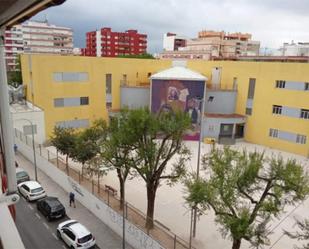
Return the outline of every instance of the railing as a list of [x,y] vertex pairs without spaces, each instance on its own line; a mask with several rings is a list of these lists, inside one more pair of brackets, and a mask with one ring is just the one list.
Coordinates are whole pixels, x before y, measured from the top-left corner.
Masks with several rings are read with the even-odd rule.
[[[105,202],[110,207],[115,211],[122,215],[122,210],[120,207],[120,198],[110,193],[110,191],[105,191],[105,185],[102,178],[104,178],[99,175],[93,173],[92,175],[84,173],[83,174],[80,166],[75,165],[75,166],[69,164],[66,168],[65,160],[56,153],[56,154],[46,149],[43,145],[35,143],[36,153],[43,157],[53,164],[56,167],[64,172],[98,198]],[[146,221],[146,216],[143,212],[127,202],[125,204],[125,213],[126,219],[132,223],[162,245],[165,249],[189,249],[189,243],[172,232],[160,222],[154,219],[154,229],[146,229],[145,225]],[[15,137],[27,145],[32,149],[32,140],[26,136],[20,131],[15,128]],[[195,249],[192,245],[191,249]]]
[[207,85],[207,89],[214,90],[218,90],[233,91],[237,91],[237,85],[234,86],[229,84],[207,84],[206,87]]

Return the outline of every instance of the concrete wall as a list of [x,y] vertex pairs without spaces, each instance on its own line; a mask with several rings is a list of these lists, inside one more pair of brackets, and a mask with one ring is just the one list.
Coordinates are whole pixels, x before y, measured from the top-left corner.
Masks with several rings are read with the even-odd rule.
[[205,104],[205,113],[209,113],[232,114],[235,113],[237,94],[237,91],[227,91],[213,90],[207,89],[206,93]]
[[[105,202],[100,200],[93,195],[67,175],[52,164],[46,159],[41,156],[37,152],[37,162],[38,168],[48,175],[50,177],[65,190],[69,192],[74,190],[77,194],[76,195],[76,199],[96,216],[101,220],[110,228],[116,233],[120,236],[122,236],[122,216],[109,207]],[[130,244],[133,248],[140,249],[165,249],[158,242],[154,240],[141,230],[137,227],[126,220],[126,242]],[[33,152],[31,148],[18,139],[16,139],[19,151],[28,159],[33,162]]]
[[[28,112],[21,112],[11,113],[12,115],[13,124],[14,128],[19,129],[17,130],[23,131],[23,127],[26,126],[30,126],[30,122],[26,121],[29,120],[31,121],[33,125],[37,125],[36,126],[37,133],[34,136],[35,141],[41,144],[45,143],[46,138],[45,131],[45,125],[44,112],[42,111],[35,111],[31,112],[27,111]],[[30,134],[28,135],[29,139],[32,139],[32,135]]]
[[220,131],[220,128],[221,124],[236,124],[245,123],[245,119],[243,118],[206,118],[208,117],[204,118],[203,126],[203,130],[202,134],[203,138],[209,137],[213,138],[218,139]]
[[148,87],[126,87],[122,86],[121,89],[121,108],[125,107],[129,107],[131,109],[135,109],[143,107],[149,106],[150,102],[150,88]]

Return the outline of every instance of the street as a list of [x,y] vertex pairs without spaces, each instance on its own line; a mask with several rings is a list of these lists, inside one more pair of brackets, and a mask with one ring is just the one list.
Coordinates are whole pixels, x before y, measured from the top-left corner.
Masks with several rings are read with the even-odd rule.
[[29,203],[22,197],[18,203],[17,202],[16,209],[17,216],[16,219],[16,225],[19,232],[26,248],[26,249],[53,248],[66,248],[63,242],[58,239],[56,235],[56,228],[60,222],[61,222],[68,218],[55,221],[49,222],[37,211],[35,202]]
[[[117,249],[121,248],[122,242],[122,238],[115,233],[80,203],[76,200],[76,208],[72,208],[69,206],[68,195],[64,190],[49,177],[40,170],[38,170],[38,178],[40,183],[46,191],[48,196],[54,196],[58,198],[61,203],[65,206],[68,217],[59,220],[48,222],[46,218],[42,216],[40,212],[37,211],[36,202],[28,203],[22,196],[16,207],[17,216],[16,221],[17,228],[25,245],[26,249],[33,249],[40,248],[44,249],[53,248],[66,248],[64,242],[56,239],[56,229],[59,223],[70,218],[78,221],[89,229],[96,239],[97,244],[96,248],[107,249]],[[34,166],[26,158],[19,154],[16,157],[18,164],[29,173],[31,179],[34,179]],[[133,248],[127,244],[125,248],[130,249]]]

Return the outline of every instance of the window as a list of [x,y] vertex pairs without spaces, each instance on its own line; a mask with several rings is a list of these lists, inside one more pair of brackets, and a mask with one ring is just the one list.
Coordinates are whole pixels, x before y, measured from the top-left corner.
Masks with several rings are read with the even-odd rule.
[[33,134],[37,134],[37,125],[27,125],[23,126],[23,131],[24,135],[32,135],[32,127],[33,129]]
[[309,110],[307,109],[301,109],[300,118],[305,119],[309,119]]
[[107,102],[106,104],[106,108],[109,109],[113,108],[112,107],[112,103],[111,102]]
[[305,82],[304,86],[304,90],[307,91],[309,91],[309,82]]
[[88,105],[89,103],[89,97],[80,97],[80,105]]
[[286,81],[281,80],[277,80],[276,83],[276,88],[285,88],[285,85]]
[[75,106],[88,105],[89,103],[89,97],[74,97],[72,98],[55,98],[54,101],[54,107],[71,107]]
[[57,72],[53,73],[53,80],[56,82],[83,82],[88,81],[88,73],[84,72]]
[[89,127],[89,120],[87,119],[75,119],[73,120],[69,120],[56,122],[56,126],[58,127],[65,128],[70,128],[68,127],[75,128],[84,128]]
[[304,135],[297,134],[296,141],[296,143],[302,144],[306,144],[306,136]]
[[249,81],[248,97],[248,99],[253,99],[254,97],[255,87],[256,79],[254,78],[250,78]]
[[112,74],[106,74],[106,94],[111,94],[112,92]]
[[214,96],[209,96],[208,100],[206,101],[211,102],[214,100]]
[[272,137],[277,138],[278,136],[278,130],[276,129],[272,129],[272,127],[269,131],[269,136]]
[[252,108],[246,108],[246,115],[252,115]]
[[273,105],[272,113],[275,114],[280,114],[278,115],[282,114],[282,106],[277,105]]

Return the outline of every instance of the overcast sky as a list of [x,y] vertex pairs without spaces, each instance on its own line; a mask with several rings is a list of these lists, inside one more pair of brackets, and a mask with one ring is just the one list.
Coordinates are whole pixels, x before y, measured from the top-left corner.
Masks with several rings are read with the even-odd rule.
[[44,20],[46,15],[49,22],[57,25],[71,27],[74,31],[74,45],[77,47],[85,47],[85,32],[91,31],[105,27],[110,27],[115,31],[124,31],[128,29],[137,29],[139,32],[148,34],[148,51],[152,53],[162,51],[162,46],[163,34],[167,32],[174,32],[192,38],[197,36],[197,32],[205,29],[232,32],[247,32],[253,35],[252,40],[261,40],[261,47],[275,48],[280,46],[284,42],[297,41],[309,41],[309,0],[68,0],[60,6],[54,7],[42,12],[33,18],[36,20]]

